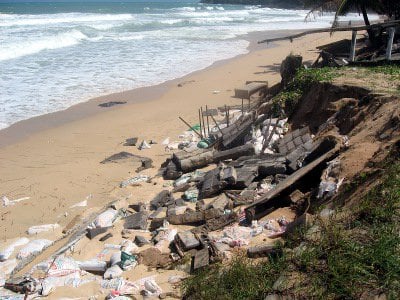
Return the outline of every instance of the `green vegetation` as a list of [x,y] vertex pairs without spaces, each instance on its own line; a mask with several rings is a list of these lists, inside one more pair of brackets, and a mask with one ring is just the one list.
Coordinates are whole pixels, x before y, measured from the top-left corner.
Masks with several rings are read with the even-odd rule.
[[[189,299],[262,299],[274,290],[278,289],[280,293],[306,299],[358,299],[362,296],[385,294],[390,299],[398,299],[400,294],[400,167],[399,154],[398,152],[380,166],[381,171],[372,175],[362,174],[362,183],[378,182],[362,199],[357,199],[357,204],[338,213],[326,220],[318,219],[311,228],[304,228],[292,234],[286,244],[281,256],[255,262],[238,255],[229,265],[219,264],[195,274],[184,283],[183,290]],[[283,274],[287,276],[296,274],[295,279],[284,280],[277,286],[276,281]]]
[[290,115],[294,110],[298,102],[305,92],[309,90],[311,86],[317,82],[331,82],[338,74],[338,69],[326,67],[325,68],[299,69],[293,81],[281,92],[272,99],[273,105],[273,111],[275,115],[279,115],[282,109],[287,114],[285,115]]

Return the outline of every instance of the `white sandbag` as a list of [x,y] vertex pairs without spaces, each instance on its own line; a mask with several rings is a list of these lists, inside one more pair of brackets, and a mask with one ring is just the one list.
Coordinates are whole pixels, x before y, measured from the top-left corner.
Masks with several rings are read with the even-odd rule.
[[114,265],[112,266],[106,270],[103,276],[104,279],[111,279],[119,277],[121,277],[123,270],[118,266],[120,265]]
[[90,260],[82,261],[78,261],[78,264],[81,270],[87,271],[90,272],[104,272],[107,268],[107,262],[94,259]]
[[162,293],[162,289],[158,286],[154,279],[149,279],[144,282],[144,290],[145,295],[150,296],[158,296]]
[[60,227],[60,225],[56,223],[54,224],[47,224],[31,226],[27,231],[28,234],[31,235],[32,235],[48,231],[53,230],[53,231],[58,228]]
[[11,200],[7,197],[6,196],[2,196],[2,203],[3,207],[5,207],[12,206],[21,201],[28,200],[31,198],[29,197],[24,197],[12,200]]
[[168,136],[162,143],[162,145],[166,146],[170,143],[170,139]]
[[2,262],[0,262],[0,276],[3,275],[7,275],[11,273],[14,270],[18,263],[16,259],[15,258]]
[[88,205],[88,201],[87,200],[83,200],[83,201],[77,203],[69,207],[71,208],[82,207],[86,207]]
[[110,260],[110,265],[113,266],[119,264],[121,261],[121,251],[116,251],[118,252],[115,252],[111,255]]
[[50,276],[64,276],[69,275],[75,273],[79,273],[81,270],[78,262],[76,261],[72,258],[71,257],[59,256],[54,261],[50,261],[48,265],[48,269],[47,274]]
[[21,237],[23,238],[19,238],[13,242],[8,246],[0,251],[0,261],[4,261],[8,259],[11,256],[15,249],[17,247],[25,245],[28,243],[29,243],[29,239],[25,237]]
[[18,252],[17,258],[19,259],[23,259],[35,254],[39,253],[44,249],[52,244],[53,242],[49,240],[45,239],[39,239],[37,240],[33,240],[31,241],[24,247]]
[[94,226],[97,228],[107,227],[111,227],[113,223],[118,212],[119,211],[109,208],[98,216],[97,217],[94,222]]

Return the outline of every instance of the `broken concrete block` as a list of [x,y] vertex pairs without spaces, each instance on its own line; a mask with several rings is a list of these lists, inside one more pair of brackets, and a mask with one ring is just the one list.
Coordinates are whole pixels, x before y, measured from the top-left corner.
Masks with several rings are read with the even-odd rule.
[[185,206],[176,206],[172,205],[168,207],[167,214],[168,217],[174,215],[179,215],[184,214],[187,209],[187,207]]
[[149,228],[150,231],[154,231],[159,228],[163,226],[165,218],[154,218],[153,220],[152,218]]
[[215,199],[215,200],[210,203],[208,207],[211,208],[213,208],[223,210],[229,205],[231,201],[225,194],[222,194]]
[[201,244],[200,243],[193,233],[190,231],[181,231],[183,232],[178,232],[176,236],[175,237],[176,240],[184,251],[189,251],[187,250],[193,249],[199,246]]
[[150,204],[151,208],[156,210],[157,209],[160,207],[164,206],[168,201],[173,200],[173,198],[171,194],[168,190],[163,190],[155,196],[153,200],[150,201]]
[[99,228],[87,229],[87,233],[86,236],[90,239],[92,239],[98,235],[106,232],[110,227],[97,227]]
[[138,235],[136,235],[134,241],[137,246],[141,247],[145,245],[145,244],[149,244],[149,242],[145,237]]
[[210,260],[209,253],[207,246],[206,248],[200,250],[196,252],[195,256],[193,257],[192,264],[192,271],[196,271],[196,270],[204,267],[209,265],[209,258]]
[[134,138],[130,138],[126,139],[126,140],[124,144],[124,146],[136,146],[138,139],[137,137],[132,137]]
[[137,212],[138,212],[146,210],[146,206],[143,202],[139,202],[139,203],[129,205],[129,209],[130,208],[136,211]]
[[139,229],[143,230],[147,229],[147,225],[148,215],[146,211],[143,211],[136,213],[125,218],[125,222],[124,227],[126,229]]
[[237,179],[237,175],[234,167],[225,167],[221,172],[220,177],[222,181],[226,182],[227,185],[233,185],[235,184]]

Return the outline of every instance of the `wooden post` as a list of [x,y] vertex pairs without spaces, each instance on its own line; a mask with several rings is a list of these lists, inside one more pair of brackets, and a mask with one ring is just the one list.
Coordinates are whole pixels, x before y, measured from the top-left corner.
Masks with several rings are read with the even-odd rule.
[[179,119],[186,125],[194,132],[201,138],[202,138],[201,134],[200,134],[192,127],[182,118],[179,116]]
[[386,51],[386,60],[391,60],[392,51],[393,43],[395,32],[395,27],[392,27],[388,28],[388,34],[389,34],[387,46]]
[[209,114],[208,107],[206,104],[206,116],[207,114],[206,118],[207,122],[208,134],[209,136],[210,132],[209,119]]
[[350,52],[349,60],[352,62],[356,61],[355,60],[355,56],[356,42],[357,32],[358,31],[354,30],[352,32],[352,39],[351,43]]
[[203,130],[204,134],[203,135],[205,139],[207,136],[206,131],[204,118],[203,114],[203,110],[201,106],[200,110],[201,112],[201,117],[203,126]]
[[242,116],[244,112],[244,104],[243,103],[244,101],[242,97],[241,109],[242,111]]
[[222,137],[223,135],[223,133],[215,119],[211,114],[211,117],[215,124],[221,134]]
[[199,116],[200,130],[201,139],[203,139],[202,126],[201,117],[201,113],[199,108],[198,112]]

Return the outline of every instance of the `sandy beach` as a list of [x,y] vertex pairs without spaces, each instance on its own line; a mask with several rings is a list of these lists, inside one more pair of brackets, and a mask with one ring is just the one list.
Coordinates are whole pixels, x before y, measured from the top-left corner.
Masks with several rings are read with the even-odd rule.
[[[223,62],[219,62],[208,68],[154,87],[144,88],[101,97],[73,107],[68,110],[20,122],[5,130],[0,131],[0,194],[12,199],[27,197],[31,198],[15,205],[1,208],[0,232],[1,244],[15,237],[26,236],[26,231],[30,226],[53,223],[61,224],[60,230],[39,236],[54,240],[61,236],[61,229],[78,214],[85,216],[96,211],[111,201],[124,197],[129,197],[129,203],[148,202],[162,189],[163,183],[162,177],[138,187],[119,188],[120,182],[136,174],[134,165],[128,163],[110,164],[99,164],[102,160],[115,153],[123,151],[152,158],[154,167],[141,173],[154,177],[161,163],[172,153],[166,152],[161,142],[168,137],[173,141],[188,128],[178,119],[179,115],[192,124],[197,123],[198,107],[207,105],[210,109],[225,105],[240,105],[240,99],[233,98],[234,88],[250,80],[267,81],[270,86],[280,81],[279,70],[280,62],[290,53],[303,55],[305,64],[311,64],[317,57],[317,46],[333,42],[339,39],[348,38],[351,33],[336,33],[332,37],[328,33],[307,36],[292,42],[285,41],[272,45],[252,46],[249,53]],[[138,136],[139,140],[152,140],[157,142],[152,148],[140,151],[135,147],[123,146],[125,139]],[[126,104],[105,108],[98,107],[98,104],[109,101],[127,101]],[[88,199],[88,206],[84,208],[70,208],[73,204]],[[91,253],[95,253],[98,249],[92,249]]]
[[[197,123],[197,110],[201,106],[217,107],[223,105],[238,105],[241,99],[232,98],[234,88],[241,85],[247,80],[267,80],[271,86],[280,80],[279,66],[284,57],[290,53],[303,55],[305,63],[310,63],[316,59],[316,46],[346,37],[346,34],[336,34],[332,37],[326,33],[306,37],[292,42],[286,41],[265,49],[252,51],[248,54],[232,59],[225,63],[219,63],[207,69],[156,87],[129,91],[98,98],[65,111],[22,122],[16,126],[0,132],[1,140],[9,140],[10,145],[3,145],[0,149],[1,171],[0,175],[1,193],[11,199],[23,197],[32,198],[16,206],[2,209],[1,228],[1,239],[23,235],[29,226],[38,224],[58,222],[63,225],[73,218],[73,212],[64,217],[68,207],[92,194],[89,207],[101,206],[112,200],[113,195],[120,181],[135,173],[129,165],[102,165],[98,163],[116,152],[125,151],[151,157],[156,167],[171,154],[165,152],[160,142],[168,137],[172,140],[178,140],[178,135],[188,128],[177,118],[181,116],[191,123]],[[139,141],[145,139],[159,142],[149,150],[140,151],[134,147],[123,146],[124,139],[135,136],[139,137]],[[139,201],[150,199],[157,192],[145,191],[136,188],[131,201]],[[111,101],[125,101],[129,99],[138,102],[119,105],[109,108],[99,108],[96,104]],[[41,131],[40,128],[49,126],[48,119],[58,125]],[[23,133],[37,127],[39,131],[28,136]],[[19,136],[23,139],[14,143],[12,136]],[[79,120],[79,113],[88,115]],[[155,174],[157,170],[152,168],[149,172]],[[178,87],[177,83],[183,83],[183,87]]]

